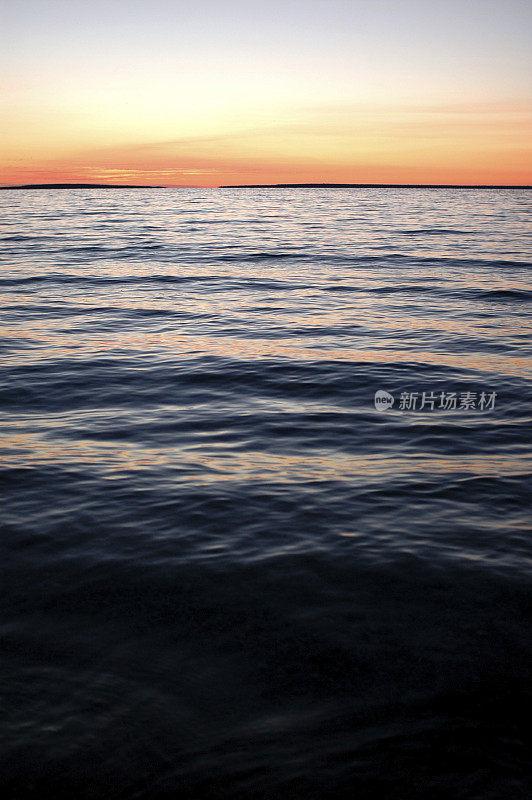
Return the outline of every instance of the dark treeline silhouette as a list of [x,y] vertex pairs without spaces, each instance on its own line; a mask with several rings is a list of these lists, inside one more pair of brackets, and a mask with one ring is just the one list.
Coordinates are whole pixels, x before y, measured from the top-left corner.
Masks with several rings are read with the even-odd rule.
[[223,185],[218,188],[396,188],[409,188],[418,189],[422,188],[439,189],[530,189],[532,187],[527,185],[473,185],[429,184],[373,184],[351,183],[279,183],[277,184],[252,184],[230,185]]
[[87,183],[47,183],[43,184],[31,184],[8,186],[4,186],[0,188],[13,190],[22,189],[89,189],[93,188],[98,189],[115,189],[148,188],[166,188],[162,186],[144,185],[125,185],[109,184]]

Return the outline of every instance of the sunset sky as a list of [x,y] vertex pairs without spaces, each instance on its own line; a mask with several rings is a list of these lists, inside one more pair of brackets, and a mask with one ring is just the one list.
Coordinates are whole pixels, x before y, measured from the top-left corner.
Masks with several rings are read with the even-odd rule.
[[104,0],[2,0],[2,146],[0,182],[4,185],[37,182],[91,182],[215,186],[226,183],[318,182],[463,183],[532,184],[532,3],[528,0],[255,0]]

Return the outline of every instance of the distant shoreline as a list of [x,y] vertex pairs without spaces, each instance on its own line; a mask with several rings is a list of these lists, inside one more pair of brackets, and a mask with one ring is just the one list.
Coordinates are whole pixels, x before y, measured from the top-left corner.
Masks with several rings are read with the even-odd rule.
[[164,186],[144,185],[124,185],[106,184],[84,183],[58,183],[56,184],[33,184],[5,186],[1,186],[0,189],[14,190],[33,189],[107,189],[158,188],[169,188]]
[[472,189],[493,190],[532,190],[532,185],[470,185],[448,184],[377,184],[333,183],[301,183],[249,184],[221,185],[217,187],[183,186],[148,185],[129,185],[86,183],[47,183],[43,184],[8,185],[0,186],[0,190],[22,190],[89,189],[204,189],[224,189],[228,188],[243,189],[306,189],[310,188],[327,189],[342,189],[346,188],[365,189],[451,189],[468,190]]
[[344,183],[297,183],[293,184],[283,183],[277,184],[265,184],[223,185],[218,188],[378,188],[411,189],[497,189],[528,190],[532,188],[530,185],[459,185],[437,184],[366,184]]

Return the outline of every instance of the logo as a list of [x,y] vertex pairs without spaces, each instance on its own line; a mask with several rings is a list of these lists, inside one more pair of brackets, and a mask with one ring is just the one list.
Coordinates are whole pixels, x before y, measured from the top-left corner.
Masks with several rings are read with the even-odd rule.
[[384,390],[380,389],[381,390],[376,391],[374,399],[375,407],[377,411],[385,411],[392,407],[394,403],[394,398],[391,394]]

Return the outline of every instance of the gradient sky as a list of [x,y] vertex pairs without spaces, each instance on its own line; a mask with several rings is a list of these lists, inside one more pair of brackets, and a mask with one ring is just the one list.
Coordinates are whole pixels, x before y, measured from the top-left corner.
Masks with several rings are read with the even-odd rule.
[[268,0],[186,0],[2,0],[2,126],[1,183],[92,181],[96,182],[215,186],[226,183],[306,182],[532,183],[532,4],[527,0]]

